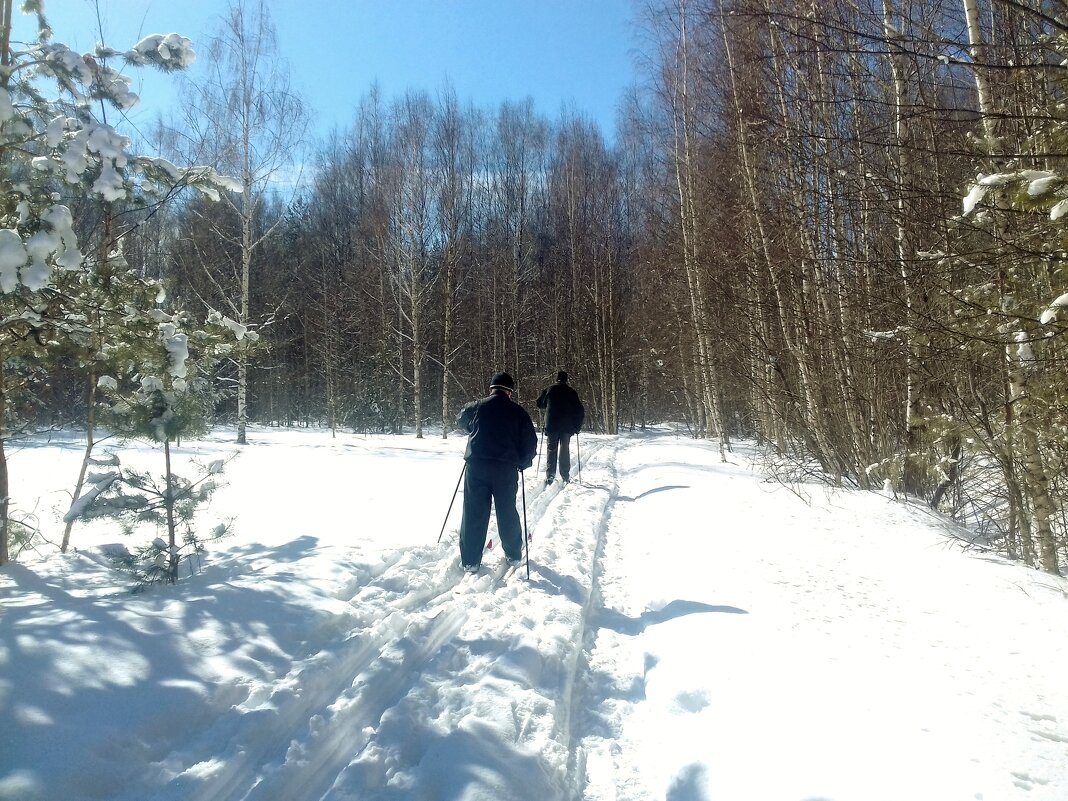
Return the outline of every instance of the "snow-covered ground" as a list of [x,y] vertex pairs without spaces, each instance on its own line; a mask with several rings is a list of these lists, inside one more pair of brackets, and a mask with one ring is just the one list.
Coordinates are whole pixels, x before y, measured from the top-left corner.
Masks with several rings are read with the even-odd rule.
[[[74,529],[75,554],[26,560],[0,570],[0,799],[146,801],[509,801],[1065,801],[1068,789],[1068,583],[959,546],[946,523],[918,508],[874,494],[781,487],[763,480],[743,449],[723,464],[713,446],[660,433],[614,437],[583,436],[580,481],[546,488],[532,470],[525,481],[531,569],[505,575],[499,545],[488,552],[480,575],[464,576],[457,566],[458,499],[440,545],[436,540],[462,465],[462,440],[255,429],[204,519],[235,517],[235,536],[213,545],[200,574],[132,596],[95,547],[119,536],[103,522]],[[79,442],[35,442],[12,456],[13,495],[23,509],[35,505],[49,536],[60,536],[53,512],[76,476]],[[179,449],[211,460],[235,450],[221,434]],[[156,465],[158,453],[125,447],[123,458]]]

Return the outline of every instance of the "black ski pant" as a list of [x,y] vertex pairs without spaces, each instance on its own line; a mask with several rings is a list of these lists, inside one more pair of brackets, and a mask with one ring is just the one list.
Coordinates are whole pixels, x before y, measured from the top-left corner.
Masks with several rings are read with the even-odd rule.
[[569,442],[572,435],[568,433],[547,432],[547,480],[552,481],[556,474],[558,462],[560,474],[565,481],[569,480],[571,463],[570,459]]
[[461,561],[463,565],[477,565],[481,563],[487,535],[491,506],[495,507],[498,533],[507,559],[519,559],[522,555],[522,532],[520,518],[516,505],[519,475],[516,466],[500,461],[481,459],[468,459],[465,474],[463,512],[460,534]]

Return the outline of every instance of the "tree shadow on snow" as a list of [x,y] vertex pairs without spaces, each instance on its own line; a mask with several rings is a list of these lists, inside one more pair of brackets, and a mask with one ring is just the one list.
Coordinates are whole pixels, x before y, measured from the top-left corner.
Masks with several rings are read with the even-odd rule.
[[[77,578],[42,576],[26,565],[15,563],[5,566],[7,581],[0,592],[0,658],[19,665],[18,687],[23,698],[33,699],[33,709],[13,703],[3,713],[36,714],[39,722],[0,728],[3,769],[20,770],[55,797],[73,797],[41,773],[36,755],[50,748],[69,749],[80,768],[75,772],[92,785],[96,797],[115,797],[132,783],[147,781],[141,762],[113,759],[117,744],[135,738],[147,750],[165,752],[174,747],[169,731],[209,732],[219,716],[247,697],[252,680],[267,680],[305,653],[284,654],[264,633],[299,630],[307,621],[306,600],[290,598],[285,580],[302,581],[298,561],[315,548],[316,540],[306,535],[276,548],[249,545],[229,550],[230,564],[206,567],[197,578],[154,587],[135,597],[125,592],[85,598],[69,591]],[[243,644],[241,656],[232,659],[246,671],[241,679],[212,680],[203,676],[197,651],[186,637],[173,636],[175,631],[211,633],[206,643]],[[252,581],[241,588],[230,583],[255,572],[246,561],[255,557],[274,565],[294,564],[292,569],[274,570],[269,581]],[[187,745],[198,758],[210,757],[210,749]],[[88,742],[71,738],[83,729],[94,733]],[[168,727],[154,723],[166,709]]]
[[700,602],[681,600],[673,600],[660,610],[647,610],[637,617],[630,617],[612,609],[601,609],[594,622],[600,628],[606,628],[628,636],[636,636],[650,626],[690,614],[706,613],[748,614],[747,610],[725,605],[711,605]]
[[[667,790],[666,801],[711,801],[712,797],[709,788],[708,772],[705,765],[698,763],[691,763],[680,770],[672,779]],[[807,798],[803,801],[833,801],[825,796]]]
[[648,490],[634,497],[624,496],[619,496],[615,499],[619,501],[631,502],[639,500],[652,494],[675,489],[687,489],[691,487],[688,485],[668,485]]
[[634,497],[623,495],[613,495],[614,490],[608,486],[584,481],[580,478],[576,478],[574,482],[586,489],[598,490],[603,491],[610,496],[613,501],[628,502],[634,502],[653,494],[669,490],[682,489],[689,489],[691,485],[668,485],[647,490]]
[[666,801],[710,801],[708,786],[707,768],[700,764],[690,764],[681,770],[672,780],[666,795]]

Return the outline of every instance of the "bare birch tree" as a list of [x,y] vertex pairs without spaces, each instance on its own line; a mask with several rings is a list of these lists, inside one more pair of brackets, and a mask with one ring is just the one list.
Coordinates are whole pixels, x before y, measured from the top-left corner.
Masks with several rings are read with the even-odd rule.
[[[261,212],[268,193],[292,193],[300,166],[298,159],[307,119],[302,100],[290,87],[288,70],[278,51],[275,28],[264,0],[232,0],[216,35],[209,42],[207,59],[212,69],[204,80],[188,84],[188,115],[184,123],[188,150],[217,164],[219,170],[237,178],[236,191],[223,194],[223,199],[239,222],[237,233],[207,221],[232,254],[226,262],[202,264],[216,290],[211,302],[227,309],[239,326],[250,330],[256,323],[251,314],[252,275],[255,255],[267,239],[276,233],[281,218],[264,227]],[[248,418],[249,348],[253,337],[243,337],[236,354],[237,442],[245,445]]]

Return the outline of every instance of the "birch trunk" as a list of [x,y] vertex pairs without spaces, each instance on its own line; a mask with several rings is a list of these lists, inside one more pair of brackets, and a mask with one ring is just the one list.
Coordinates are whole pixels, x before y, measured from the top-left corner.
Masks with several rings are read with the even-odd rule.
[[1029,370],[1018,355],[1009,366],[1009,379],[1010,403],[1015,407],[1016,429],[1020,461],[1028,494],[1032,504],[1032,520],[1034,536],[1038,545],[1040,564],[1043,570],[1054,575],[1060,575],[1055,536],[1052,525],[1055,514],[1055,506],[1050,494],[1048,477],[1041,451],[1037,419],[1034,414],[1028,388]]
[[698,390],[712,434],[718,437],[721,460],[726,461],[726,431],[722,423],[716,387],[716,372],[712,358],[712,349],[701,267],[699,260],[696,178],[697,174],[695,131],[696,124],[690,92],[691,73],[687,1],[678,0],[680,36],[674,84],[672,88],[672,121],[674,128],[674,169],[679,199],[680,229],[683,247],[683,264],[687,280],[688,297],[698,356]]
[[995,121],[989,88],[982,67],[983,44],[978,9],[976,0],[962,0],[969,40],[969,48],[973,66],[973,73],[985,142],[991,153],[995,150]]
[[441,417],[443,439],[447,439],[449,430],[452,425],[450,403],[450,374],[452,362],[452,349],[455,294],[454,283],[455,261],[451,253],[446,259],[443,310],[442,386]]
[[[745,117],[741,104],[737,70],[731,38],[726,23],[726,17],[721,0],[719,4],[720,29],[726,58],[732,104],[738,132],[738,144],[749,214],[748,220],[771,283],[779,320],[779,331],[787,348],[802,372],[802,382],[807,382],[803,355],[792,330],[793,315],[786,301],[784,286],[776,262],[773,257],[756,186],[756,180]],[[831,466],[823,446],[813,435],[808,416],[797,395],[790,389],[782,363],[775,362],[775,370],[783,381],[787,397],[793,406],[805,437],[808,449],[826,471],[831,473]]]
[[[423,438],[422,392],[423,358],[423,328],[422,311],[424,301],[423,297],[424,291],[421,280],[421,268],[413,263],[410,270],[412,284],[411,289],[411,319],[413,363],[413,411],[415,418],[415,434],[417,439]],[[413,254],[412,261],[420,257]]]
[[[251,170],[247,165],[242,179],[243,191],[241,209],[242,224],[241,245],[240,305],[239,323],[244,326],[249,326],[250,275],[253,250],[255,245],[253,235],[253,203],[249,200],[252,196],[253,188]],[[247,444],[246,428],[247,423],[248,352],[246,338],[242,338],[238,345],[237,359],[238,365],[237,404],[237,443],[242,445]],[[246,165],[251,163],[251,147],[246,129],[244,139]]]
[[[816,143],[827,140],[819,129],[818,113],[804,119],[800,112],[792,119],[785,93],[785,55],[776,28],[771,30],[773,63],[780,78],[777,84],[779,108],[788,153],[795,156],[787,172],[793,180],[800,205],[798,215],[802,222],[798,235],[800,250],[797,255],[802,281],[796,311],[787,303],[779,302],[784,339],[796,364],[804,407],[798,410],[820,462],[833,476],[836,484],[840,484],[843,475],[854,473],[843,460],[833,439],[830,421],[831,405],[820,393],[820,381],[833,388],[842,386],[842,379],[825,380],[836,363],[822,352],[824,339],[836,340],[839,326],[829,323],[832,319],[825,283],[817,267],[824,254],[819,232],[825,227],[823,216],[834,211],[834,197],[823,203],[818,195],[825,168],[814,158],[809,162],[804,161],[804,150],[799,139],[806,123],[810,126],[809,139]],[[820,40],[816,34],[816,74],[812,82],[818,92],[822,88],[823,72]],[[800,64],[791,67],[799,85],[807,86]],[[835,331],[834,338],[827,329]],[[831,212],[824,211],[830,205]]]
[[[218,67],[202,83],[195,85],[184,105],[188,128],[196,138],[197,158],[203,158],[205,153],[215,159],[221,170],[239,177],[242,189],[239,199],[228,191],[221,196],[240,222],[240,234],[232,233],[209,218],[208,225],[223,242],[239,251],[239,258],[225,269],[223,264],[203,264],[218,295],[210,305],[211,309],[220,304],[231,310],[240,325],[250,328],[250,295],[251,273],[255,253],[284,219],[284,215],[264,230],[257,230],[263,193],[279,170],[292,162],[301,143],[307,118],[299,98],[290,91],[288,77],[278,56],[274,28],[264,0],[232,0],[222,18],[218,33],[210,39],[208,60]],[[239,342],[235,355],[237,370],[237,444],[247,443],[250,351],[251,338],[246,336]]]
[[[908,130],[906,120],[906,102],[903,69],[899,57],[891,53],[889,59],[894,95],[894,143],[897,156],[896,167],[899,185],[896,204],[896,240],[900,273],[905,294],[906,366],[905,441],[902,474],[902,489],[911,495],[922,492],[921,469],[916,459],[921,433],[920,413],[921,409],[920,384],[917,355],[915,293],[910,266],[914,254],[906,225],[908,210],[906,198],[909,168],[908,157]],[[894,0],[882,0],[883,30],[887,42],[891,43],[900,36],[894,25]]]
[[[88,375],[86,433],[86,445],[72,497],[72,505],[80,497],[85,481],[91,456],[96,443],[95,438],[95,429],[96,371],[91,368]],[[70,539],[75,519],[69,519],[65,524],[61,545],[61,552],[66,553],[69,547]]]

